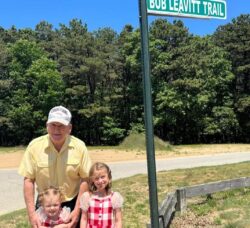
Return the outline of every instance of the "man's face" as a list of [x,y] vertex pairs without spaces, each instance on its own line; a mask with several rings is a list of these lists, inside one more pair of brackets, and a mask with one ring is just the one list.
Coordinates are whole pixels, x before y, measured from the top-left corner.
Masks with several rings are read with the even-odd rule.
[[53,144],[56,145],[62,146],[64,144],[66,137],[70,134],[72,127],[72,125],[71,124],[67,125],[64,125],[58,122],[47,123],[47,131]]

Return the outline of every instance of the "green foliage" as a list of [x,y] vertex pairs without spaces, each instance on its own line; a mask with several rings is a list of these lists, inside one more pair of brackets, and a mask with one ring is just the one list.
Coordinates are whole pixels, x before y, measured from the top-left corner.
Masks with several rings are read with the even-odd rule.
[[131,125],[131,129],[129,133],[132,134],[130,133],[138,134],[145,133],[145,128],[143,123],[141,122],[143,122],[140,118],[138,123],[132,123]]
[[18,64],[25,70],[32,64],[32,62],[38,59],[44,54],[42,50],[37,46],[35,42],[31,42],[27,40],[18,40],[15,44],[10,47],[10,52],[12,53],[13,59],[13,65]]
[[216,44],[226,50],[228,54],[228,58],[232,63],[232,71],[235,75],[236,78],[234,82],[234,86],[233,90],[235,91],[234,97],[236,110],[236,114],[238,117],[240,128],[238,137],[242,139],[244,138],[246,142],[249,142],[250,123],[249,108],[247,108],[247,98],[250,94],[250,43],[249,39],[250,35],[250,14],[245,14],[233,19],[231,23],[218,27],[213,37]]
[[[230,90],[232,82],[234,78],[230,70],[230,63],[224,57],[225,53],[214,45],[209,38],[189,38],[188,44],[183,45],[173,51],[183,53],[169,64],[170,68],[166,72],[167,75],[174,75],[174,77],[166,78],[161,84],[156,95],[156,105],[157,117],[155,123],[157,128],[160,129],[164,126],[169,132],[171,142],[179,143],[191,143],[193,140],[197,142],[202,141],[206,134],[207,118],[211,118],[213,113],[217,110],[213,109],[218,105],[223,109],[229,109],[233,110],[233,105],[232,94]],[[227,129],[237,129],[237,121],[235,115],[230,115],[230,119],[234,117],[233,121],[229,120],[225,120],[227,124]],[[217,140],[221,140],[223,133],[217,135],[213,135]],[[202,52],[206,49],[206,54]],[[155,77],[161,77],[156,74]],[[228,117],[224,115],[224,119]],[[221,129],[221,125],[217,128]],[[222,141],[226,140],[223,137]]]
[[[119,142],[131,132],[144,132],[144,122],[143,93],[141,59],[141,38],[139,29],[135,29],[130,25],[125,25],[122,31],[118,34],[110,28],[102,28],[89,33],[87,24],[78,19],[72,19],[68,25],[62,24],[55,30],[49,22],[41,21],[34,30],[30,29],[18,29],[14,26],[7,30],[0,28],[0,144],[5,145],[27,143],[30,139],[46,132],[44,127],[49,109],[53,106],[60,104],[65,106],[71,110],[73,115],[73,134],[83,139],[88,145],[114,144]],[[248,142],[250,130],[249,103],[250,79],[249,81],[250,60],[249,56],[250,16],[246,14],[234,19],[229,23],[219,27],[213,35],[202,37],[191,35],[181,20],[175,20],[171,23],[164,19],[156,19],[149,25],[149,47],[151,64],[152,94],[155,134],[166,141],[176,144],[223,142]]]
[[208,118],[205,119],[205,125],[204,134],[215,136],[217,135],[221,135],[223,141],[226,141],[224,137],[233,137],[236,132],[235,132],[238,128],[238,122],[235,114],[232,108],[222,107],[214,107],[212,111],[212,116]]
[[48,59],[43,51],[36,43],[25,40],[18,40],[15,44],[11,45],[9,49],[10,54],[12,60],[9,66],[9,76],[11,80],[10,88],[14,91],[4,97],[8,103],[8,108],[6,111],[6,116],[8,117],[7,132],[8,141],[10,141],[14,144],[25,144],[34,137],[44,132],[44,128],[47,117],[47,114],[50,108],[59,103],[64,93],[64,84],[60,75],[56,68],[56,63]]
[[102,128],[101,126],[102,135],[101,140],[106,144],[110,145],[114,145],[118,144],[123,137],[124,137],[125,129],[118,128],[118,124],[114,122],[114,120],[110,117],[106,117],[108,116],[104,117],[103,126]]

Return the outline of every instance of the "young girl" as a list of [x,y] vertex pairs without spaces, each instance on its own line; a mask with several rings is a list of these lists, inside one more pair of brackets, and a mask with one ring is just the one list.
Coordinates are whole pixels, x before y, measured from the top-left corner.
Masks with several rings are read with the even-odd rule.
[[117,192],[111,191],[111,184],[112,178],[110,169],[107,165],[103,163],[98,162],[93,164],[89,172],[89,192],[84,192],[80,200],[80,206],[82,210],[81,223],[81,228],[115,228],[122,228],[122,213],[121,208],[123,203],[123,199],[121,195]]
[[67,227],[66,223],[70,222],[69,221],[70,212],[70,208],[65,207],[61,208],[61,203],[63,199],[63,196],[62,191],[55,187],[49,187],[39,194],[38,198],[40,206],[36,211],[37,214],[40,219],[42,227],[61,228]]

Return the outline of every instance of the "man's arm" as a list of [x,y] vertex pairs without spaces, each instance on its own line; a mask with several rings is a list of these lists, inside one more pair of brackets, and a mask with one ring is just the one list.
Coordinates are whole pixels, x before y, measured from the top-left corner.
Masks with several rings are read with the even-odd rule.
[[77,199],[74,210],[71,213],[71,218],[70,227],[74,227],[76,226],[80,216],[81,211],[80,206],[80,198],[84,192],[88,191],[88,184],[87,180],[89,179],[85,178],[83,179],[82,180],[80,185],[79,192],[77,198]]
[[30,222],[32,226],[32,228],[36,228],[40,227],[41,224],[39,219],[35,211],[35,200],[34,202],[35,185],[34,180],[30,179],[26,177],[24,179],[24,189],[23,187],[24,193],[24,198],[26,206],[29,219]]

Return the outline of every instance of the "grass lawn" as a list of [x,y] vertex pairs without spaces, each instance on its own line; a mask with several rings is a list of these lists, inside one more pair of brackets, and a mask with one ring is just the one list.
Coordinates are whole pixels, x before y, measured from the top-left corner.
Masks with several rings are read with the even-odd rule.
[[[204,197],[191,198],[188,202],[188,208],[187,212],[181,215],[177,213],[171,227],[223,227],[227,228],[232,227],[250,227],[250,189],[243,188],[237,190],[222,192],[213,194],[211,200]],[[179,187],[235,178],[250,176],[249,162],[219,166],[175,170],[157,173],[158,193],[159,204],[165,198],[166,194],[173,191]],[[119,180],[113,182],[113,190],[119,191],[125,197],[125,202],[123,212],[124,227],[131,228],[145,227],[145,225],[149,220],[148,185],[146,175],[135,175],[135,176]],[[0,227],[10,228],[13,227],[21,227],[25,228],[29,227],[27,221],[25,210],[20,210],[6,215],[0,216]]]

